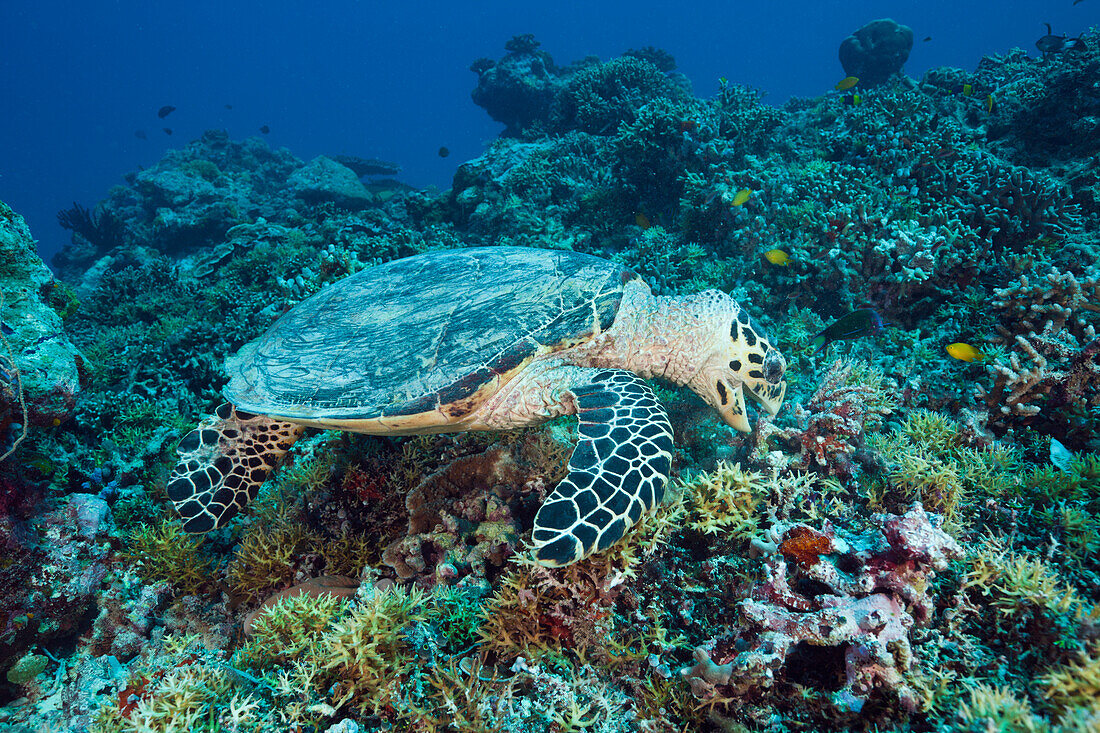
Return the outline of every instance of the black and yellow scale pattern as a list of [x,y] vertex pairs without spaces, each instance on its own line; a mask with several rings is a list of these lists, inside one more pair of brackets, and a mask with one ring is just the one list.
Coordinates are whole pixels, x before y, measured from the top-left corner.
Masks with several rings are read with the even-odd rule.
[[571,388],[579,421],[578,430],[580,439],[569,461],[569,474],[558,485],[537,513],[532,536],[536,559],[543,564],[558,566],[574,562],[592,553],[607,549],[646,513],[660,503],[671,467],[673,432],[667,413],[645,381],[633,373],[621,370],[595,370],[590,384]]
[[217,408],[214,415],[186,436],[177,447],[179,459],[167,486],[167,493],[184,521],[183,530],[192,533],[205,533],[223,525],[253,499],[275,465],[304,432],[304,426],[272,419],[238,410],[227,402]]

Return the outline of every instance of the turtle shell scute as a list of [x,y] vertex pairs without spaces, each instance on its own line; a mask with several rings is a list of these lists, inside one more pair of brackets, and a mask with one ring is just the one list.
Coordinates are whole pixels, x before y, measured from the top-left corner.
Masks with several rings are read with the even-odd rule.
[[489,396],[481,390],[496,377],[509,374],[540,353],[553,352],[582,342],[612,325],[626,284],[639,278],[632,270],[604,259],[575,252],[508,247],[489,247],[431,252],[382,264],[355,274],[321,290],[286,313],[264,334],[226,361],[230,381],[224,395],[241,410],[301,419],[357,420],[416,415],[438,409],[457,420]]

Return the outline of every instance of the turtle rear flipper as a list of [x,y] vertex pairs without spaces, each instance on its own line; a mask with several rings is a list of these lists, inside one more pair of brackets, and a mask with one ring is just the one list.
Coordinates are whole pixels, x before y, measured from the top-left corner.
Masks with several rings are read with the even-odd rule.
[[582,370],[591,377],[591,383],[570,387],[579,420],[580,440],[569,461],[569,475],[561,481],[536,514],[532,536],[535,559],[543,565],[560,566],[574,562],[594,552],[604,550],[622,537],[625,531],[660,502],[671,465],[672,429],[666,412],[649,387],[639,376],[627,371],[614,369]]
[[179,460],[169,479],[167,491],[183,521],[183,530],[192,533],[205,533],[224,525],[253,499],[272,469],[303,432],[302,426],[236,410],[230,402],[218,406],[213,417],[207,419],[183,438],[177,448]]

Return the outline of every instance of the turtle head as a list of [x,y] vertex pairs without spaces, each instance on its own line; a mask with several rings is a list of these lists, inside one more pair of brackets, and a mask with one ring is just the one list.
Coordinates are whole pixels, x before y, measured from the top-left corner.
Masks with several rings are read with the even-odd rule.
[[727,424],[741,432],[751,431],[744,398],[746,394],[770,414],[776,414],[782,404],[787,384],[784,378],[786,362],[782,355],[770,342],[758,324],[752,319],[744,308],[723,293],[719,293],[718,301],[721,306],[713,316],[717,333],[710,343],[709,353],[702,355],[703,364],[690,381],[689,386],[715,408]]

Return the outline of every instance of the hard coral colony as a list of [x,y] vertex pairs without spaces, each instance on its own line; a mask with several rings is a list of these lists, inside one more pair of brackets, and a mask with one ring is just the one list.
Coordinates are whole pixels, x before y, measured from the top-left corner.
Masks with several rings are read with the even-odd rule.
[[1100,728],[1100,339],[1100,190],[1088,161],[1100,156],[1100,101],[1092,91],[1100,61],[1100,32],[1045,39],[1042,59],[1017,50],[983,59],[974,72],[936,67],[917,82],[900,73],[914,38],[906,26],[879,19],[843,40],[839,89],[774,107],[726,79],[713,99],[696,98],[668,52],[651,48],[559,66],[530,34],[509,40],[502,58],[476,60],[474,101],[506,129],[479,157],[462,163],[444,194],[396,183],[397,165],[339,154],[306,162],[263,141],[213,130],[116,186],[91,210],[76,205],[58,217],[73,241],[46,269],[21,216],[0,204],[0,729],[79,731],[679,731],[688,730],[1091,731]]

